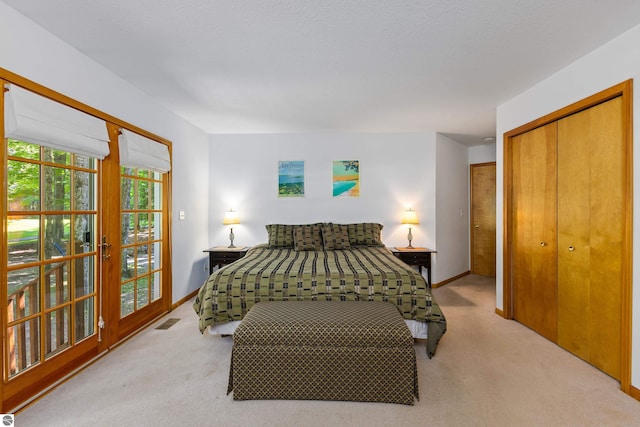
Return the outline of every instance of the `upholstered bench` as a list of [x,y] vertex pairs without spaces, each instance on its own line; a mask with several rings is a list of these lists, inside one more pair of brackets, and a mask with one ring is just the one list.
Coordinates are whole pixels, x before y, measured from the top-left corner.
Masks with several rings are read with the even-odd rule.
[[413,405],[414,397],[418,399],[418,387],[416,361],[413,338],[397,308],[393,304],[382,302],[328,301],[282,301],[278,302],[260,302],[253,306],[235,331],[229,379],[228,394],[233,390],[234,400],[263,399],[337,400],[383,402]]

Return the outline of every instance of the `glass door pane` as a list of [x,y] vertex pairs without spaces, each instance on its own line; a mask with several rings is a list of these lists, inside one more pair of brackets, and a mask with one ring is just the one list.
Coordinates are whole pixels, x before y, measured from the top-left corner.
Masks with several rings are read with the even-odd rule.
[[97,255],[95,241],[97,233],[97,163],[95,159],[9,139],[7,143],[7,237],[6,242],[7,262],[7,325],[8,339],[5,348],[5,381],[20,374],[73,347],[80,342],[96,334],[97,274]]
[[151,171],[121,167],[121,211],[120,216],[122,248],[121,252],[120,293],[120,317],[123,318],[139,311],[154,302],[162,298],[161,285],[162,266],[161,251],[162,246],[163,186],[162,175]]

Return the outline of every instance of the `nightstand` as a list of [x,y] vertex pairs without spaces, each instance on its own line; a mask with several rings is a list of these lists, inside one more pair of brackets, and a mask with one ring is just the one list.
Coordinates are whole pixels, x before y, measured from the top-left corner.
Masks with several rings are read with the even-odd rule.
[[390,249],[396,257],[400,258],[404,262],[409,265],[419,267],[419,272],[422,273],[422,267],[427,268],[427,283],[430,289],[431,287],[431,253],[438,253],[432,249],[418,247],[411,249],[399,247],[388,248]]
[[245,256],[250,247],[240,247],[232,248],[221,246],[217,246],[202,251],[209,253],[209,273],[212,274],[215,266],[219,268],[238,260]]

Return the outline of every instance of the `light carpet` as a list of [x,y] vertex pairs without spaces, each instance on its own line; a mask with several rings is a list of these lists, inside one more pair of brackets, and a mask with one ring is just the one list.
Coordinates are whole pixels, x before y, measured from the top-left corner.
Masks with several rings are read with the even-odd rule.
[[[448,320],[448,329],[433,359],[427,359],[423,341],[416,344],[418,363],[420,398],[413,406],[377,403],[318,401],[234,401],[232,395],[226,394],[232,339],[200,334],[191,302],[184,304],[17,414],[16,426],[319,426],[636,426],[640,424],[640,403],[619,390],[618,382],[516,322],[505,320],[495,314],[495,279],[470,275],[437,289],[434,293]],[[154,329],[170,317],[181,319],[167,330]]]

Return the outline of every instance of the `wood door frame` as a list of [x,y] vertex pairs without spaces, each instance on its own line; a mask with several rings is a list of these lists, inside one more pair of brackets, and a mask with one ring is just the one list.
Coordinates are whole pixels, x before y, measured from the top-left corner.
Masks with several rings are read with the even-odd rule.
[[633,80],[630,79],[530,122],[505,133],[503,137],[504,158],[503,216],[503,318],[513,319],[513,298],[511,260],[513,256],[512,240],[513,220],[512,206],[513,200],[512,139],[521,134],[620,96],[622,103],[623,140],[625,155],[624,186],[623,190],[625,205],[623,209],[625,232],[623,247],[621,298],[621,390],[629,395],[631,389],[632,290],[633,201],[633,135],[632,118]]
[[470,270],[473,275],[475,269],[473,268],[475,235],[474,230],[474,215],[473,202],[474,198],[473,185],[473,169],[477,167],[492,166],[496,167],[497,162],[493,161],[493,162],[476,163],[469,165],[470,193],[470,254]]

